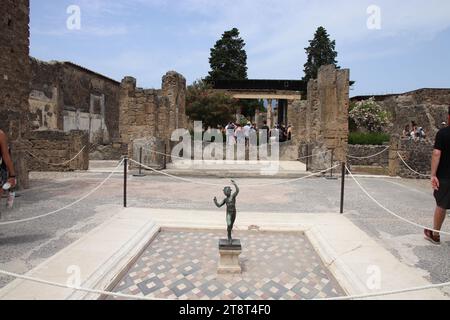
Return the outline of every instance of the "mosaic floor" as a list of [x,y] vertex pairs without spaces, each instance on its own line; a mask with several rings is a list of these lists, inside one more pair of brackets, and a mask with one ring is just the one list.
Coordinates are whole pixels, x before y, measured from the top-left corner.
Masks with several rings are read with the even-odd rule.
[[243,251],[240,257],[244,272],[240,275],[217,275],[218,251],[218,239],[223,237],[223,232],[197,231],[162,231],[113,290],[115,292],[159,298],[200,300],[205,299],[235,300],[248,299],[254,300],[281,299],[308,299],[332,297],[346,295],[337,282],[328,271],[304,235],[295,233],[236,232],[233,237],[242,239]]

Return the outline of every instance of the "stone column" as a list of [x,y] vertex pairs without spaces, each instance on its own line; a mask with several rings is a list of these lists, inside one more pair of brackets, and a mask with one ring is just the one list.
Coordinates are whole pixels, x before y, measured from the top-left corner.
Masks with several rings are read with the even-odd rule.
[[267,114],[267,126],[268,124],[269,128],[272,128],[273,124],[273,114],[272,103],[272,99],[268,99]]
[[401,150],[401,145],[400,136],[398,135],[392,135],[391,139],[390,139],[389,160],[389,175],[393,177],[394,177],[398,175],[399,165],[399,158],[397,152]]
[[240,107],[238,107],[236,113],[236,122],[239,123],[240,121],[241,116],[242,112],[242,108]]
[[258,109],[255,110],[255,124],[258,129],[260,126],[260,111],[258,106]]

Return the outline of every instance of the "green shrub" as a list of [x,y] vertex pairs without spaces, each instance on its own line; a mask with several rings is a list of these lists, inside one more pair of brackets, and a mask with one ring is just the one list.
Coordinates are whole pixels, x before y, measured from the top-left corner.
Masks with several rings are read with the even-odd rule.
[[389,134],[381,133],[374,133],[376,132],[369,133],[353,132],[349,134],[349,144],[354,145],[383,145],[383,143],[388,142],[389,142],[390,138]]

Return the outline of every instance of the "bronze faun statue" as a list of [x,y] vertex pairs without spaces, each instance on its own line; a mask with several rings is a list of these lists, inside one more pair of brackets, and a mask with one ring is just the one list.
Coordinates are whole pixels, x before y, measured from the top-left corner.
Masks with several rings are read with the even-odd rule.
[[239,189],[237,185],[234,180],[230,180],[235,187],[235,191],[232,195],[232,190],[230,186],[225,187],[223,191],[226,197],[223,201],[219,204],[216,197],[214,197],[214,201],[215,205],[219,208],[226,204],[227,208],[227,216],[226,214],[227,227],[228,241],[231,245],[233,241],[232,238],[232,231],[236,217],[236,198],[239,193]]

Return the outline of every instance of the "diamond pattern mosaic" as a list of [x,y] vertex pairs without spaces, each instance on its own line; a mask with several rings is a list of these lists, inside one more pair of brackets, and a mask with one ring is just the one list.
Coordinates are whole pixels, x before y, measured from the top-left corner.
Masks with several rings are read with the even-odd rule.
[[262,300],[273,299],[277,300],[326,298],[346,295],[324,265],[306,237],[299,233],[278,233],[242,231],[235,232],[234,237],[241,239],[243,251],[240,257],[243,273],[239,275],[217,275],[218,253],[218,240],[224,237],[223,232],[207,231],[162,231],[145,251],[115,288],[114,292],[158,298],[201,300]]

